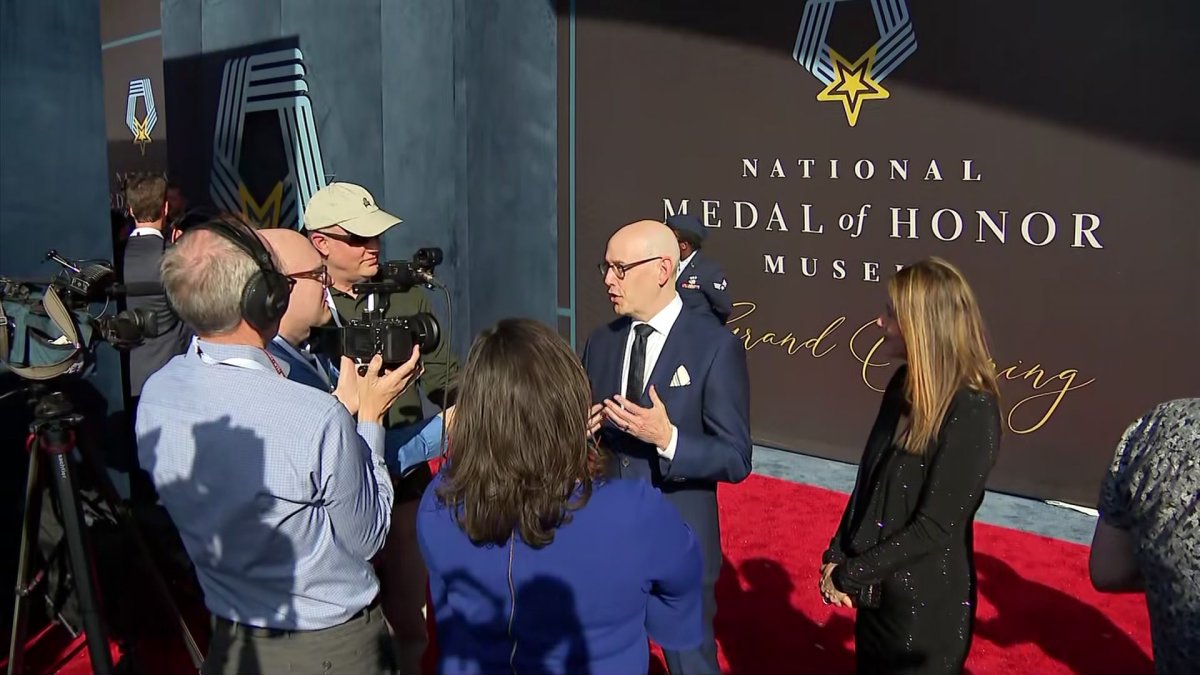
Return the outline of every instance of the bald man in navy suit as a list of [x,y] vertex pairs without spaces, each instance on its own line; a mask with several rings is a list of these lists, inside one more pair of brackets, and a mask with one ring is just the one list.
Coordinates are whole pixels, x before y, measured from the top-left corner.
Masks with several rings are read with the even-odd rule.
[[697,649],[664,652],[671,674],[719,673],[712,621],[716,608],[714,591],[722,560],[717,495],[718,482],[738,483],[751,471],[751,443],[749,421],[749,385],[745,350],[735,336],[707,309],[687,308],[676,289],[679,249],[673,232],[660,221],[640,221],[624,227],[610,239],[601,268],[611,304],[619,318],[593,332],[581,356],[592,385],[593,407],[588,429],[616,457],[612,471],[622,478],[648,480],[676,507],[697,538],[704,556],[704,640]]

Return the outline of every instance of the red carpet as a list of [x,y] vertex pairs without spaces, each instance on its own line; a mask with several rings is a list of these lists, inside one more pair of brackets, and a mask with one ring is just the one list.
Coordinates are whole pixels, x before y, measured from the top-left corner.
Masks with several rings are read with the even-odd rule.
[[[740,485],[720,488],[727,565],[719,582],[716,627],[722,663],[729,672],[752,674],[814,673],[827,675],[853,672],[853,613],[849,610],[833,610],[823,605],[816,589],[819,561],[847,497],[839,493],[754,475]],[[980,580],[978,624],[967,671],[975,675],[1060,674],[1133,675],[1152,672],[1148,619],[1143,598],[1138,595],[1108,596],[1093,592],[1087,578],[1087,547],[998,527],[976,525],[977,564]],[[185,654],[151,660],[162,667],[154,672],[193,672]],[[90,673],[86,650],[76,651],[63,673]],[[47,673],[63,663],[60,652],[44,653],[35,662],[47,665]],[[660,663],[653,663],[652,672],[666,672]]]
[[[733,673],[853,673],[853,612],[825,607],[817,590],[819,561],[844,507],[845,494],[760,476],[752,476],[742,484],[720,487],[726,568],[719,582],[716,630],[723,666]],[[1142,596],[1109,596],[1092,591],[1087,574],[1087,547],[980,523],[976,528],[976,558],[980,587],[976,636],[967,668],[974,675],[1084,673],[1133,675],[1152,672],[1148,617]]]

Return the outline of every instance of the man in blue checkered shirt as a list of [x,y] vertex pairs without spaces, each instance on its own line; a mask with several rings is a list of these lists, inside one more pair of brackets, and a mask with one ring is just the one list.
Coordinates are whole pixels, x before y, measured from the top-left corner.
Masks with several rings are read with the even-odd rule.
[[161,267],[164,286],[174,311],[200,336],[193,350],[175,358],[149,378],[143,390],[137,422],[139,460],[148,471],[195,567],[215,629],[202,673],[266,673],[304,671],[395,672],[394,656],[377,598],[379,584],[369,561],[386,539],[394,495],[384,457],[383,417],[391,404],[419,373],[418,352],[402,367],[383,375],[378,357],[361,376],[346,362],[341,375],[357,379],[357,424],[344,405],[328,393],[287,379],[287,367],[265,349],[278,328],[249,317],[253,280],[275,266],[257,234],[239,224],[234,234],[202,227],[188,231],[165,255]]

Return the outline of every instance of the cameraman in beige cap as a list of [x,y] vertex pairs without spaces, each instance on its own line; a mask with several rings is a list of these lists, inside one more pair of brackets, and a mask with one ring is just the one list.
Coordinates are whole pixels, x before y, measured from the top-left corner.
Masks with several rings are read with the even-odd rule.
[[[333,318],[339,325],[361,318],[366,299],[353,293],[353,285],[371,280],[379,271],[380,235],[402,220],[381,209],[367,190],[355,184],[336,182],[320,190],[310,199],[304,214],[304,228],[317,251],[321,254],[332,282]],[[395,499],[390,530],[386,542],[376,561],[384,613],[391,627],[398,651],[401,675],[419,674],[421,658],[428,642],[425,615],[427,573],[416,541],[415,520],[418,503],[433,474],[424,462],[402,478],[394,479]],[[445,339],[435,351],[423,357],[424,371],[417,383],[433,403],[448,409],[453,404],[457,386],[458,366]],[[425,290],[416,287],[379,298],[388,318],[412,315],[421,312],[434,313]],[[404,427],[420,422],[423,416],[417,387],[410,387],[397,399],[388,413],[384,424],[387,429]]]

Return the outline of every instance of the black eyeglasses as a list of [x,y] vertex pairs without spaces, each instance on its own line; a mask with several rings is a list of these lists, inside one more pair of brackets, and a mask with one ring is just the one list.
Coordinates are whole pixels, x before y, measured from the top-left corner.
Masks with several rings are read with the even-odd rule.
[[627,271],[633,268],[646,263],[662,259],[661,255],[630,263],[614,264],[603,262],[598,265],[598,269],[602,275],[606,277],[610,269],[613,270],[618,279],[624,279]]
[[364,237],[360,235],[335,233],[319,230],[314,233],[316,234],[345,243],[351,246],[363,247],[374,241],[378,240],[380,236],[368,237]]
[[295,280],[302,279],[308,279],[317,281],[327,288],[333,284],[326,265],[322,265],[317,268],[309,271],[295,273],[286,275],[291,280],[294,286]]

